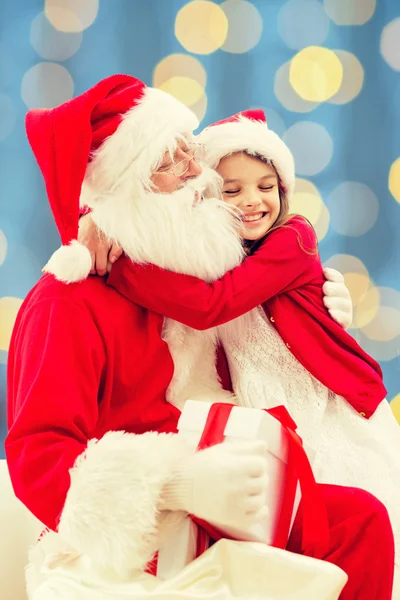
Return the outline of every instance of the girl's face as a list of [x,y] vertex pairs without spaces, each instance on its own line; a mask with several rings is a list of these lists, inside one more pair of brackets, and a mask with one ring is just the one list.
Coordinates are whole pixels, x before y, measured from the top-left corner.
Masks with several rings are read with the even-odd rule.
[[223,197],[225,201],[241,210],[244,228],[243,238],[252,241],[256,241],[262,238],[276,222],[280,211],[280,199],[277,173],[273,167],[256,158],[241,152],[223,158],[218,165],[217,171],[224,180],[223,189]]

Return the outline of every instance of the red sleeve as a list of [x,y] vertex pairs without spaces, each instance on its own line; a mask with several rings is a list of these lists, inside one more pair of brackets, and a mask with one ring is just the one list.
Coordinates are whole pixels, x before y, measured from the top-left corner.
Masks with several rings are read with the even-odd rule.
[[9,432],[5,446],[10,474],[16,495],[38,519],[51,529],[56,529],[70,483],[69,470],[86,447],[88,439],[92,437],[97,423],[99,383],[105,359],[102,342],[90,316],[84,309],[68,301],[56,299],[37,303],[23,315],[14,334],[9,356],[8,375],[8,408]]
[[294,289],[310,281],[322,270],[318,254],[309,249],[315,249],[316,241],[314,230],[302,219],[296,217],[288,224],[271,233],[257,251],[240,265],[217,281],[209,284],[195,277],[166,271],[152,265],[137,265],[124,256],[113,266],[107,282],[131,301],[196,329],[207,329],[238,317],[280,293]]

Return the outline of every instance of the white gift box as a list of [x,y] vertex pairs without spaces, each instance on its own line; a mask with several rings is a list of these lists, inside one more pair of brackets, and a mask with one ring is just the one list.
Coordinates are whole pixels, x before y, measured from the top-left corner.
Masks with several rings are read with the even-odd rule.
[[157,566],[157,576],[161,579],[169,579],[179,574],[186,565],[193,561],[196,557],[197,545],[198,527],[189,517],[185,517],[173,531],[169,535],[165,543],[158,551]]
[[[224,431],[225,438],[224,443],[233,443],[246,440],[262,440],[266,442],[268,451],[266,457],[268,467],[269,483],[266,500],[268,514],[262,522],[245,529],[223,527],[224,533],[230,537],[237,540],[262,542],[270,545],[274,543],[277,524],[279,519],[287,465],[287,441],[284,430],[279,421],[263,410],[235,406],[232,409]],[[211,404],[190,400],[186,402],[178,424],[179,435],[183,436],[188,444],[195,450],[199,444],[207,419]],[[292,521],[298,505],[298,493],[291,516]],[[211,524],[222,529],[218,523]]]

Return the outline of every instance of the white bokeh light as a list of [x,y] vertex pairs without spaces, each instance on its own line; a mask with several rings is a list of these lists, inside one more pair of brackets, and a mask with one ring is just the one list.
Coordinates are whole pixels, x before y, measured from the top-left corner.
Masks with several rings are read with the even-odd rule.
[[395,19],[385,26],[381,35],[380,46],[381,54],[389,66],[396,71],[400,71],[400,17]]
[[321,172],[329,163],[332,157],[333,151],[333,142],[327,130],[321,125],[317,123],[308,121],[302,121],[295,124],[287,130],[283,137],[284,141],[289,147],[293,154],[296,167],[296,174],[311,176]]
[[83,36],[81,32],[71,33],[62,32],[55,28],[48,20],[43,12],[33,19],[30,32],[30,41],[32,46],[41,57],[48,60],[62,61],[74,55],[78,50],[81,44]]
[[223,50],[230,53],[243,53],[247,52],[257,45],[261,39],[263,28],[263,20],[258,10],[252,3],[245,0],[227,0],[219,5],[224,12],[228,20],[228,33],[225,41],[221,48]]
[[306,46],[322,44],[326,39],[329,33],[330,21],[320,1],[316,0],[289,0],[280,10],[278,16],[278,31],[285,44],[294,50],[300,50]]
[[331,223],[336,232],[342,235],[355,237],[363,235],[373,227],[377,219],[379,210],[379,202],[373,191],[366,185],[359,182],[347,181],[338,185],[329,196],[328,202],[331,215]]
[[71,76],[65,67],[56,63],[42,62],[35,65],[24,74],[21,87],[21,95],[24,102],[28,108],[52,108],[72,98],[74,91],[74,83]]

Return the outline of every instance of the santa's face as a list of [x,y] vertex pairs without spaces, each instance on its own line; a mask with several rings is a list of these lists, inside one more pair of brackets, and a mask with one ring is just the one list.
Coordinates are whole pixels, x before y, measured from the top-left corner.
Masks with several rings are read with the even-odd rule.
[[196,178],[202,173],[202,169],[197,160],[200,152],[198,146],[190,145],[181,140],[172,156],[169,152],[165,152],[161,163],[155,172],[151,175],[151,181],[154,191],[169,194],[174,192],[182,187],[190,179]]

